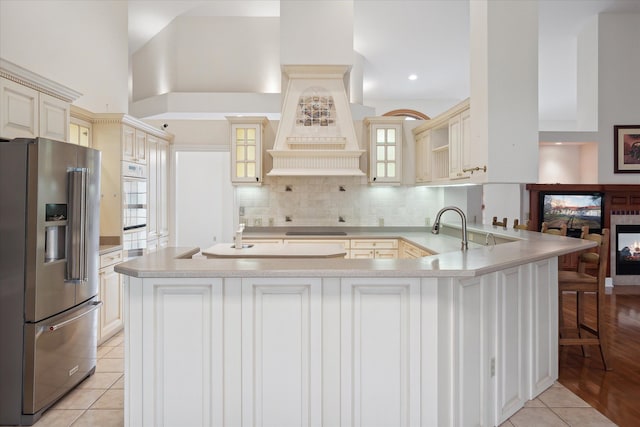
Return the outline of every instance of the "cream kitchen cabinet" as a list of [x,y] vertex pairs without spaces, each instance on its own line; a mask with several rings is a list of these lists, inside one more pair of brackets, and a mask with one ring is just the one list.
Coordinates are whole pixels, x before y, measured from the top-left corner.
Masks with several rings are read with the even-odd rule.
[[123,282],[120,274],[114,271],[114,267],[123,260],[123,251],[119,249],[112,252],[105,253],[100,256],[99,283],[99,293],[98,298],[104,303],[100,308],[100,313],[98,323],[98,343],[104,342],[110,338],[122,329],[124,325],[123,310]]
[[235,184],[260,184],[262,181],[262,140],[264,129],[268,122],[266,117],[259,116],[257,117],[226,117],[230,124],[231,156],[231,181]]
[[[159,246],[158,238],[168,236],[168,164],[169,145],[173,138],[171,134],[153,127],[130,116],[122,114],[94,114],[92,117],[93,147],[102,151],[101,198],[101,216],[100,227],[102,236],[117,236],[123,233],[123,205],[122,194],[123,178],[122,174],[123,162],[150,163],[145,165],[147,178],[147,215],[149,239],[155,240],[154,245]],[[153,148],[147,149],[150,141]],[[149,156],[153,159],[148,161]]]
[[368,128],[369,136],[370,166],[369,169],[369,181],[372,183],[391,184],[400,184],[402,179],[402,157],[403,127],[404,117],[374,117],[364,119]]
[[147,133],[131,126],[124,125],[122,128],[122,160],[143,164],[147,164]]
[[59,141],[69,142],[70,102],[39,91],[31,87],[25,86],[5,78],[0,77],[0,137],[7,138],[30,138],[41,137]]
[[351,239],[350,244],[350,259],[393,259],[398,258],[398,239]]
[[146,157],[148,161],[147,202],[148,213],[147,224],[148,247],[153,246],[162,246],[157,242],[152,242],[154,240],[169,236],[168,225],[168,152],[169,142],[153,135],[147,135],[147,153]]
[[399,258],[408,259],[418,258],[430,255],[433,255],[430,252],[420,248],[402,239],[399,243]]
[[449,131],[449,177],[452,179],[468,178],[471,166],[470,153],[470,110],[468,108],[459,114],[451,118],[448,125]]
[[424,183],[432,181],[432,168],[431,161],[432,163],[431,142],[431,130],[426,131],[421,133],[416,137],[415,144],[415,179],[417,183]]
[[415,179],[416,183],[443,182],[469,178],[472,165],[470,144],[471,140],[470,133],[470,103],[468,99],[439,115],[412,130],[416,144],[416,172]]

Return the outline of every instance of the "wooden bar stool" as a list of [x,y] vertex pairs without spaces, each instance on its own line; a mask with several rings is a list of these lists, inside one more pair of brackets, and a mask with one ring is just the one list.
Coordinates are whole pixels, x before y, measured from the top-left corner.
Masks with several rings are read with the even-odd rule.
[[507,218],[505,217],[502,222],[497,221],[497,217],[495,215],[492,220],[492,225],[495,226],[500,226],[506,228],[507,226]]
[[[583,227],[583,234],[582,238],[595,241],[598,245],[595,252],[587,251],[579,255],[578,269],[574,271],[558,271],[559,304],[559,345],[582,345],[583,353],[586,357],[585,345],[598,345],[605,370],[611,370],[606,357],[607,350],[605,324],[605,282],[607,266],[609,255],[609,229],[603,229],[601,234],[590,234]],[[564,292],[576,292],[576,329],[571,329],[564,327],[562,297]],[[584,311],[584,293],[595,293],[596,307],[596,312],[595,328],[585,324]],[[566,332],[577,332],[578,337],[568,338]],[[588,274],[587,272],[595,271],[596,275]],[[590,335],[586,335],[582,332],[587,331]]]
[[546,222],[543,222],[541,228],[541,232],[544,233],[557,235],[566,236],[567,234],[567,225],[563,223],[560,229],[550,228]]
[[525,224],[519,224],[519,220],[518,219],[514,219],[514,223],[513,228],[515,229],[528,230],[529,228],[530,220],[527,220]]

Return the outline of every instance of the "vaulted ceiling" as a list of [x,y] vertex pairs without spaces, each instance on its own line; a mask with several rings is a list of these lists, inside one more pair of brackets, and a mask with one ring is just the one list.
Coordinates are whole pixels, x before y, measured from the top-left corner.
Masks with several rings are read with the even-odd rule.
[[[354,0],[354,50],[364,57],[364,100],[371,99],[462,99],[469,96],[469,0]],[[575,120],[576,109],[577,35],[584,25],[601,12],[640,12],[640,0],[539,0],[539,103],[541,120]],[[129,0],[129,52],[135,52],[176,17],[184,15],[199,16],[279,16],[280,0],[215,0],[201,1],[179,0]],[[415,74],[418,79],[408,80],[409,74]]]

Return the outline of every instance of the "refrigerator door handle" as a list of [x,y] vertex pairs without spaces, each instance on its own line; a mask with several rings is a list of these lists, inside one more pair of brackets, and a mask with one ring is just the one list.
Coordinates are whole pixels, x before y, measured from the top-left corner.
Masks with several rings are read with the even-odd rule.
[[69,219],[70,230],[68,236],[68,252],[67,259],[66,280],[71,281],[87,281],[87,262],[85,242],[86,230],[86,200],[87,168],[75,168],[68,171],[68,197],[70,214]]
[[89,308],[81,313],[73,317],[74,318],[67,319],[59,323],[52,325],[47,325],[43,327],[43,330],[50,331],[55,331],[65,326],[74,322],[97,309],[104,304],[102,301],[95,301],[91,303]]

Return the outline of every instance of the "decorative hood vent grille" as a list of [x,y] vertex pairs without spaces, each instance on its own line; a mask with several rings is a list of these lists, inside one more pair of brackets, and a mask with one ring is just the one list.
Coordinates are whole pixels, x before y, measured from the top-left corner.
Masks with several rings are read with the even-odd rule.
[[275,176],[310,176],[342,175],[359,176],[364,174],[359,167],[359,158],[366,151],[359,148],[344,82],[345,74],[349,67],[345,66],[288,66],[283,69],[289,78],[283,105],[282,114],[273,149],[268,151],[273,158],[273,169],[266,175]]

